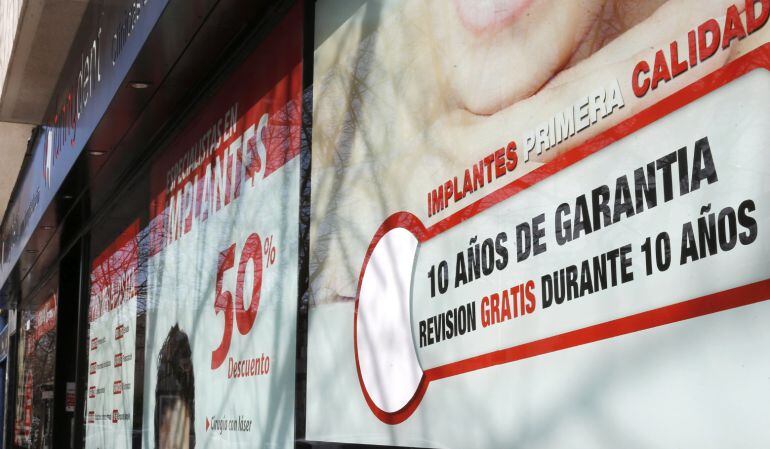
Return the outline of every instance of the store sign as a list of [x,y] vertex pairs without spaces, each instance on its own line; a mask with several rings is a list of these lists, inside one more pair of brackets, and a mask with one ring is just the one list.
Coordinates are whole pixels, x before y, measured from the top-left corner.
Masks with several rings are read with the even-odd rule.
[[51,117],[47,117],[33,148],[30,162],[22,175],[18,191],[7,211],[0,233],[0,239],[3,243],[0,253],[0,285],[4,284],[48,206],[83,149],[119,88],[153,27],[164,9],[168,0],[143,0],[139,1],[124,1],[126,8],[117,14],[103,14],[95,29],[91,30],[89,39],[67,65],[70,82],[64,90],[57,93],[58,104]]
[[[307,436],[309,440],[436,447],[591,447],[601,442],[639,444],[662,447],[677,441],[706,448],[719,441],[750,445],[770,438],[765,424],[733,415],[733,406],[761,414],[768,413],[765,346],[770,334],[764,323],[770,314],[770,192],[767,188],[770,84],[770,1],[713,2],[697,13],[669,1],[594,54],[568,46],[594,38],[593,16],[566,3],[557,10],[536,2],[487,10],[476,2],[391,3],[375,24],[363,8],[344,21],[330,16],[343,9],[318,4],[317,29],[344,23],[317,44],[314,71],[313,186],[310,256],[313,303],[309,313],[307,409]],[[575,26],[537,36],[564,18]],[[504,50],[507,60],[489,58]]]
[[153,196],[147,233],[148,245],[143,417],[143,447],[293,447],[297,290],[301,104],[302,74],[301,55],[302,8],[297,5],[199,110],[152,167],[150,175]]
[[131,443],[134,403],[135,354],[137,338],[137,299],[141,282],[138,268],[139,252],[139,227],[137,221],[124,231],[92,264],[89,312],[89,360],[88,391],[86,409],[90,420],[86,424],[86,448],[132,448]]

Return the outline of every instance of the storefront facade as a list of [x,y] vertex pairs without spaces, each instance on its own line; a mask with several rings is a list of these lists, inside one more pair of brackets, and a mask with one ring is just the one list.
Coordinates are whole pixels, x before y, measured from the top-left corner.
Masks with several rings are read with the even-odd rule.
[[753,446],[770,440],[766,426],[770,389],[766,356],[770,291],[770,193],[766,161],[770,1],[586,0],[567,3],[551,1],[362,1],[123,0],[88,4],[44,123],[37,127],[2,226],[1,301],[7,317],[3,434],[4,448],[480,447]]

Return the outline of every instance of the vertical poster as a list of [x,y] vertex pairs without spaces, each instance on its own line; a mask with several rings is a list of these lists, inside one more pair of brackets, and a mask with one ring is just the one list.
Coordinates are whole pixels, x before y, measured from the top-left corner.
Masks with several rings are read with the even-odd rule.
[[100,255],[92,262],[89,313],[89,362],[86,401],[86,429],[85,442],[86,448],[131,448],[134,399],[135,354],[137,339],[137,302],[139,281],[138,263],[139,259],[138,222],[134,222]]
[[22,311],[22,326],[20,337],[17,391],[13,443],[20,447],[35,449],[52,448],[53,422],[53,399],[56,341],[57,295],[52,293],[32,311]]
[[311,302],[308,319],[307,436],[309,440],[448,448],[547,447],[736,447],[770,443],[770,432],[761,417],[770,412],[770,364],[763,349],[770,343],[770,223],[768,129],[770,92],[770,0],[626,0],[376,1],[357,2],[318,0],[315,12],[310,260]]
[[199,109],[152,166],[150,175],[153,197],[150,212],[145,362],[143,448],[240,447],[293,447],[299,203],[299,140],[302,79],[301,75],[302,9],[295,6]]

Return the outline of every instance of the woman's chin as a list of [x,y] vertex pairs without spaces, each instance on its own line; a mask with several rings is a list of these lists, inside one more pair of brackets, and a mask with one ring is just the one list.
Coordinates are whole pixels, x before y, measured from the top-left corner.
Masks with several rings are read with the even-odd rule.
[[451,81],[451,86],[457,107],[472,114],[482,116],[490,116],[536,94],[554,74],[559,65],[554,63],[552,69],[540,71],[527,79],[516,78],[514,82],[500,82],[498,73],[506,73],[505,69],[497,67],[489,67],[482,69],[475,73],[457,77]]
[[[605,0],[538,0],[454,0],[455,8],[446,8],[446,3],[432,2],[429,10],[435,42],[441,43],[434,48],[436,60],[445,82],[444,87],[449,88],[456,107],[477,115],[491,115],[536,94],[567,64],[581,41],[594,23]],[[554,28],[560,30],[558,34],[553,33]]]
[[494,114],[519,101],[520,96],[507,97],[491,92],[475,91],[477,92],[469,92],[461,97],[461,108],[472,114],[480,116],[489,116]]
[[532,0],[454,0],[455,8],[462,24],[470,31],[475,34],[492,33],[507,26],[523,14],[532,2]]

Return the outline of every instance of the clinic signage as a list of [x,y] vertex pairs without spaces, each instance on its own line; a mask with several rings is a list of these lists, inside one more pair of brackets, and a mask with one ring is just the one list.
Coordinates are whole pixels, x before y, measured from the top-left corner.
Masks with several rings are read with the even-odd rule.
[[[313,105],[306,396],[305,438],[310,441],[409,447],[593,447],[615,434],[646,446],[709,446],[724,439],[734,446],[753,446],[770,438],[766,424],[732,412],[746,409],[751,416],[767,416],[767,318],[770,313],[770,192],[768,188],[770,97],[770,0],[730,0],[710,2],[566,2],[500,1],[487,8],[480,2],[389,1],[387,8],[356,8],[331,0],[317,3],[313,73]],[[622,10],[632,4],[648,10]]]
[[54,109],[46,119],[33,145],[30,162],[20,177],[20,183],[0,229],[0,284],[4,283],[44,213],[94,131],[136,58],[143,45],[169,0],[126,1],[123,8],[102,11],[101,18],[81,44],[81,48],[69,58],[65,72],[68,79],[60,80],[61,89],[56,95]]

